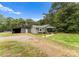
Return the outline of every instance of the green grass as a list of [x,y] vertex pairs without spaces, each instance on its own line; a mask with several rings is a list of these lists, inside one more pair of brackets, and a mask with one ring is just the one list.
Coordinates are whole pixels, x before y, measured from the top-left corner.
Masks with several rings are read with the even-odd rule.
[[70,46],[77,47],[79,48],[79,34],[73,34],[61,33],[57,33],[59,34],[55,34],[51,36],[47,37],[49,39],[53,41],[54,40],[65,44]]
[[13,34],[9,32],[2,32],[1,34],[0,32],[0,36],[5,36],[3,37],[8,36],[12,36]]
[[9,36],[14,36],[19,35],[17,36],[22,35],[29,35],[25,33],[18,33],[12,34],[12,32],[2,32],[1,31],[0,36],[4,37]]
[[23,57],[31,57],[29,56],[34,57],[37,56],[35,57],[42,56],[47,56],[44,52],[38,49],[38,48],[31,45],[27,43],[15,41],[1,41],[0,44],[0,56],[11,56],[9,57],[13,56],[17,57],[15,56],[20,57],[18,56]]

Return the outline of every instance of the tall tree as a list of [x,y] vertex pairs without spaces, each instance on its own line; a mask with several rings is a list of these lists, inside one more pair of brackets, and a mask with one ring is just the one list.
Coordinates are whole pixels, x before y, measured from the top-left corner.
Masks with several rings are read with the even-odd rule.
[[[78,25],[79,19],[78,21],[79,17],[78,14],[79,16],[79,4],[77,3],[69,3],[71,2],[67,3],[61,2],[62,3],[57,2],[59,3],[55,2],[57,3],[53,3],[49,11],[48,15],[46,15],[46,19],[47,17],[49,21],[49,25],[50,24],[56,27],[58,31],[65,32],[79,32],[79,23]],[[47,21],[45,18],[43,19]]]

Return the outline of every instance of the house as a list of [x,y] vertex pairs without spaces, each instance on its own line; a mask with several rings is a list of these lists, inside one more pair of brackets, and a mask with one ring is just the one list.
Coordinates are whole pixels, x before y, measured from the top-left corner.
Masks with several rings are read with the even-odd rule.
[[48,24],[46,25],[39,26],[37,25],[31,25],[33,26],[29,29],[28,27],[17,27],[19,28],[16,27],[12,29],[12,33],[31,33],[35,34],[42,33],[51,33],[55,31],[55,27],[51,26]]
[[48,24],[47,25],[37,26],[38,25],[33,25],[31,29],[31,33],[35,34],[42,33],[51,33],[55,31],[55,27],[53,27]]

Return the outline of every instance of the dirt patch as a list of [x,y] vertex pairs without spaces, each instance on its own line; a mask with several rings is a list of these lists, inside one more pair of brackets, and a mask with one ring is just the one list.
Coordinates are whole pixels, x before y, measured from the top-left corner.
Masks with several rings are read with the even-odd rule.
[[37,47],[42,50],[47,54],[49,54],[47,55],[52,57],[53,56],[79,56],[78,52],[77,52],[74,50],[72,50],[68,48],[64,47],[61,45],[55,42],[48,42],[47,40],[43,40],[35,41],[30,40],[31,44]]

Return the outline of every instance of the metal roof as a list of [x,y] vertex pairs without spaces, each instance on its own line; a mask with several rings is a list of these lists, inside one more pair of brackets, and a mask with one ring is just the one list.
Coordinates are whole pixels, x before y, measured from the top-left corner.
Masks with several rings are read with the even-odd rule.
[[56,28],[52,26],[51,26],[48,24],[40,26],[38,25],[33,25],[34,28],[45,28],[43,27],[48,28]]

